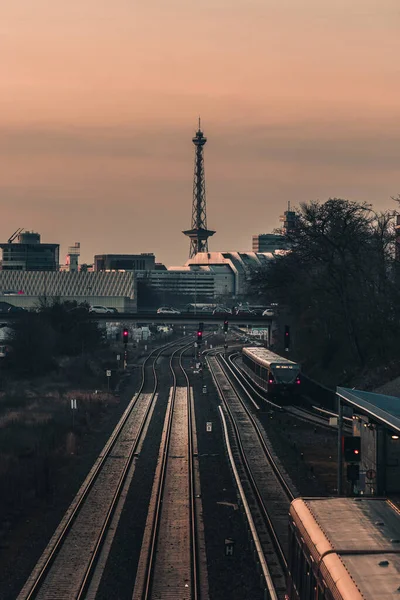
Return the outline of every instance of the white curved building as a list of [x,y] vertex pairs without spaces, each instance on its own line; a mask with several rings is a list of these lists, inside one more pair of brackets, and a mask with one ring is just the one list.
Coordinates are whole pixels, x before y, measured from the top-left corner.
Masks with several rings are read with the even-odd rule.
[[251,270],[268,265],[269,261],[274,258],[274,253],[242,252],[208,252],[206,253],[199,253],[191,259],[187,261],[186,265],[190,270],[203,269],[207,269],[214,274],[214,296],[229,294],[233,296],[240,296],[245,292],[247,279]]

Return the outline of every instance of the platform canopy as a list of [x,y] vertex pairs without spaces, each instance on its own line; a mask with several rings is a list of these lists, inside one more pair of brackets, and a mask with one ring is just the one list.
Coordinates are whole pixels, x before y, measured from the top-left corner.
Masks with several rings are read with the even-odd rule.
[[368,416],[375,421],[380,423],[399,434],[400,432],[400,398],[377,393],[340,387],[336,387],[336,393],[344,403],[351,406],[355,409]]

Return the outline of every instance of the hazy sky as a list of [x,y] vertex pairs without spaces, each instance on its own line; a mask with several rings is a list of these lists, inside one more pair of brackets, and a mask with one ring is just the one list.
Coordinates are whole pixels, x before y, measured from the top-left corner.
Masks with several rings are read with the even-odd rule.
[[39,231],[44,242],[60,242],[63,260],[68,245],[81,241],[82,261],[92,261],[94,253],[155,252],[157,260],[176,265],[185,263],[190,243],[180,232],[190,227],[194,150],[191,140],[200,114],[208,142],[205,148],[208,226],[218,232],[210,241],[210,250],[251,250],[251,234],[272,231],[287,204],[335,196],[371,202],[379,209],[395,207],[390,197],[400,193],[400,0],[92,0],[13,0],[3,4],[0,25],[1,54],[0,103],[0,185],[1,203],[0,240],[5,241],[18,226]]

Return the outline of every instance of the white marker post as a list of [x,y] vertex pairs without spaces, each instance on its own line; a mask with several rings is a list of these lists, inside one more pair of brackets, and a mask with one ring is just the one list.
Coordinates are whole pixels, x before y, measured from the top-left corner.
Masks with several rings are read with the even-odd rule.
[[74,411],[77,410],[77,400],[75,399],[71,399],[71,403],[72,417],[72,428],[74,431]]
[[111,370],[106,370],[107,382],[107,387],[109,393],[110,385],[110,380],[111,374]]

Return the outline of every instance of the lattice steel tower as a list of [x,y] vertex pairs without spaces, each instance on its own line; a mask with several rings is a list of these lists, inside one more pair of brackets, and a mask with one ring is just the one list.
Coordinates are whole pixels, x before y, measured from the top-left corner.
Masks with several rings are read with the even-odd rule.
[[190,238],[190,245],[189,258],[191,258],[199,252],[208,252],[208,238],[212,236],[216,232],[207,229],[206,207],[205,178],[204,165],[203,148],[207,141],[201,130],[200,117],[199,120],[199,127],[194,138],[192,140],[195,147],[195,160],[194,175],[192,212],[191,229],[182,232]]

